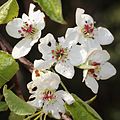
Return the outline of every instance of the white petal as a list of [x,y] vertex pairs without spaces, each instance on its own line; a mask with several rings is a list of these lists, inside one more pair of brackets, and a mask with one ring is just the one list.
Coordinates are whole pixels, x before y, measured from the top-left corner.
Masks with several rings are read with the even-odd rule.
[[85,49],[81,46],[77,45],[76,45],[72,46],[72,47],[69,54],[68,58],[70,59],[70,63],[75,66],[77,66],[85,62],[85,61],[87,57],[87,53]]
[[103,27],[99,27],[98,30],[98,38],[97,38],[100,44],[103,45],[107,45],[112,43],[114,39],[114,38],[110,31],[107,29]]
[[28,54],[32,47],[30,44],[32,41],[33,40],[25,38],[23,39],[17,43],[14,47],[12,51],[12,56],[16,59],[17,59],[24,56]]
[[36,99],[32,101],[28,101],[27,103],[39,109],[41,108],[43,104],[43,100],[42,99],[38,99],[34,98]]
[[60,74],[69,79],[73,79],[71,78],[73,77],[75,72],[74,69],[73,65],[72,65],[67,61],[65,62],[61,62],[56,64],[55,66],[55,70]]
[[56,108],[55,106],[54,110],[50,111],[52,112],[52,116],[57,119],[60,119],[61,117],[59,113],[56,109]]
[[94,20],[93,19],[90,15],[86,14],[84,14],[84,10],[83,9],[77,8],[76,13],[76,24],[81,27],[83,27],[86,23],[87,22],[89,24],[94,24]]
[[46,44],[48,44],[50,41],[51,45],[51,46],[55,46],[56,45],[56,41],[54,37],[51,33],[48,33],[45,37],[40,39],[40,42]]
[[53,61],[45,61],[41,59],[39,60],[35,60],[34,63],[34,68],[42,70],[42,69],[46,70],[44,69],[49,69],[53,63]]
[[87,52],[89,52],[95,49],[102,50],[102,48],[96,39],[92,40],[94,39],[89,39],[91,40],[84,40],[84,43],[82,40],[82,44],[81,42],[82,46],[84,46],[84,48],[85,48]]
[[65,39],[66,39],[65,43],[68,48],[70,48],[72,46],[77,44],[80,38],[80,36],[76,27],[74,28],[68,28],[65,35]]
[[45,23],[44,18],[45,17],[44,13],[39,10],[35,11],[34,12],[35,6],[35,5],[31,3],[30,5],[29,12],[29,16],[31,20],[38,24],[39,22],[40,26],[39,29],[41,30],[45,27]]
[[60,90],[55,93],[60,96],[61,96],[61,97],[66,103],[70,105],[71,104],[74,102],[75,102],[75,101],[71,94],[62,90]]
[[90,60],[94,61],[92,62],[103,63],[109,60],[110,58],[110,57],[109,53],[105,50],[94,50],[89,56],[89,60]]
[[27,22],[27,23],[31,24],[30,18],[24,13],[23,12],[22,17],[23,22]]
[[44,76],[45,80],[44,79],[45,84],[48,84],[49,88],[53,89],[57,89],[60,83],[60,78],[57,74],[52,72],[49,72]]
[[21,30],[21,28],[23,25],[23,20],[20,18],[16,18],[14,19],[7,24],[6,26],[6,30],[9,35],[15,38],[21,38],[21,34],[17,31]]
[[38,50],[42,53],[42,58],[47,61],[52,59],[52,52],[51,51],[55,49],[53,49],[47,45],[45,44],[40,43],[38,46]]
[[[34,86],[38,87],[37,88],[38,93],[39,92],[42,91],[42,93],[44,89],[49,89],[54,90],[58,88],[60,83],[60,78],[57,74],[50,71],[46,71],[45,73],[41,72],[40,71],[40,76],[36,77],[35,74],[34,70],[32,74],[33,82]],[[34,75],[34,79],[33,77]]]
[[[43,54],[43,57],[42,58],[48,60],[48,58],[52,59],[52,53],[51,50],[54,50],[56,45],[56,40],[54,38],[52,34],[49,33],[45,37],[40,39],[40,43],[39,45],[38,48],[40,52]],[[46,56],[44,57],[44,56]],[[45,57],[47,57],[45,58]],[[49,45],[50,44],[50,45]]]
[[33,39],[32,40],[30,44],[32,47],[36,42],[37,44],[38,40],[41,36],[41,31],[39,31],[32,36],[30,36],[31,38],[29,39]]
[[116,74],[116,69],[115,68],[111,63],[107,62],[101,66],[101,69],[99,75],[100,75],[100,79],[104,80],[107,79],[108,79]]
[[81,15],[82,14],[84,14],[85,10],[80,8],[77,8],[76,11],[76,23],[77,25],[81,25],[80,21]]
[[85,83],[87,87],[91,89],[95,94],[98,92],[98,83],[97,82],[93,77],[87,76],[86,80],[85,78]]
[[29,91],[29,93],[34,93],[32,89],[35,87],[36,87],[33,81],[32,81],[27,84],[27,88]]
[[28,12],[29,16],[33,14],[34,13],[35,5],[31,3],[30,2],[29,13]]

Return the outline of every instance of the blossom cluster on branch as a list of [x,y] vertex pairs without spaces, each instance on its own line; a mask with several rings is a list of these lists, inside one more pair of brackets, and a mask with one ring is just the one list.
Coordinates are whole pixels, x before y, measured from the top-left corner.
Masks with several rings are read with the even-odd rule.
[[108,62],[110,56],[107,51],[102,49],[101,45],[107,45],[113,42],[114,38],[110,31],[103,27],[95,27],[95,22],[91,16],[85,13],[83,9],[77,7],[76,14],[76,27],[72,28],[68,28],[64,36],[60,37],[56,40],[52,34],[48,33],[45,37],[41,38],[41,31],[45,26],[44,16],[45,17],[44,13],[39,10],[35,11],[34,12],[35,4],[30,4],[29,12],[28,15],[24,14],[23,13],[22,18],[16,18],[9,22],[6,27],[6,30],[9,35],[15,38],[22,38],[14,47],[12,51],[12,56],[16,59],[23,57],[29,53],[33,45],[39,41],[38,48],[39,52],[42,53],[42,59],[34,61],[34,69],[32,73],[32,81],[26,85],[29,91],[30,95],[31,94],[29,98],[28,103],[35,107],[38,110],[42,110],[43,113],[47,114],[51,113],[54,118],[58,119],[62,118],[60,113],[66,113],[64,105],[66,103],[69,105],[75,101],[71,94],[67,91],[64,85],[65,91],[61,90],[57,90],[61,81],[59,76],[57,73],[69,79],[72,79],[75,73],[74,67],[76,67],[83,70],[83,82],[85,82],[86,86],[91,89],[96,95],[98,91],[98,85],[97,81],[101,79],[101,80],[105,80],[111,77],[116,74],[116,70],[112,64]]

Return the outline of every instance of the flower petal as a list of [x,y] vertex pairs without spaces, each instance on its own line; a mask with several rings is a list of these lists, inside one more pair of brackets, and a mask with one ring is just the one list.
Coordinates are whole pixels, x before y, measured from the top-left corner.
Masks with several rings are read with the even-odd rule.
[[77,66],[85,62],[87,57],[87,53],[86,50],[81,46],[79,45],[76,45],[72,46],[72,47],[69,54],[68,58],[70,59],[70,63],[75,66]]
[[44,70],[49,69],[53,63],[53,61],[51,60],[45,61],[41,59],[39,60],[35,60],[34,63],[34,68],[41,70],[43,69]]
[[30,44],[31,44],[32,40],[30,39],[25,38],[23,39],[17,43],[14,47],[12,51],[12,56],[16,59],[17,59],[24,56],[28,54],[32,47]]
[[17,31],[21,30],[21,28],[23,25],[23,20],[20,18],[16,18],[14,19],[7,24],[6,26],[6,30],[9,35],[15,38],[21,38],[22,37],[20,33]]
[[85,11],[86,10],[79,8],[77,8],[76,11],[76,23],[79,27],[81,25],[80,21],[82,13],[83,15]]
[[[52,54],[51,50],[54,50],[56,45],[56,41],[53,36],[52,34],[48,33],[45,37],[40,39],[40,43],[38,47],[38,49],[43,55],[43,57],[41,58],[48,60],[48,58],[52,59]],[[49,44],[50,44],[50,45],[49,46]]]
[[33,99],[35,100],[29,101],[27,103],[39,109],[41,108],[43,104],[43,100],[38,98]]
[[23,12],[22,17],[23,22],[27,22],[27,23],[31,24],[30,18],[24,13]]
[[83,28],[83,27],[86,23],[87,22],[89,24],[94,24],[94,20],[93,19],[90,15],[86,14],[84,14],[84,10],[80,8],[77,8],[76,13],[76,23],[78,26]]
[[34,80],[35,83],[39,90],[47,89],[51,89],[54,90],[58,88],[60,83],[60,77],[55,73],[48,71],[47,72],[41,75],[39,79],[40,80]]
[[98,27],[98,37],[97,38],[100,44],[103,45],[107,45],[112,43],[114,39],[114,38],[111,32],[107,29],[103,27]]
[[111,63],[107,62],[101,66],[101,69],[99,75],[100,75],[100,79],[104,80],[107,79],[108,79],[116,74],[116,69],[115,68]]
[[44,17],[45,17],[44,13],[39,10],[35,11],[34,12],[35,6],[35,5],[31,3],[30,6],[29,11],[29,15],[30,19],[36,23],[39,23],[40,24],[40,28],[38,29],[42,30],[45,26],[45,24]]
[[71,104],[74,102],[75,102],[75,101],[71,94],[62,90],[60,90],[55,93],[59,96],[61,96],[61,97],[66,103],[70,105]]
[[95,49],[102,50],[102,48],[98,42],[96,42],[98,41],[94,39],[94,40],[90,38],[90,40],[85,40],[81,42],[83,43],[81,43],[84,48],[85,48],[87,52],[89,52]]
[[68,48],[70,48],[70,47],[77,44],[80,38],[80,36],[76,27],[74,28],[68,28],[65,35],[65,39],[66,39],[64,43],[64,45],[65,43]]
[[73,64],[72,66],[68,61],[64,62],[61,62],[56,64],[55,66],[55,70],[60,74],[69,79],[71,79],[74,75],[75,71],[74,70]]
[[101,63],[103,63],[109,60],[110,58],[110,57],[109,53],[105,50],[95,50],[93,51],[92,51],[90,55],[89,54],[88,59],[94,62]]
[[32,40],[30,44],[32,47],[36,42],[37,44],[38,40],[41,36],[41,31],[39,31],[32,36],[33,37],[29,36],[32,38],[29,39],[33,39]]
[[89,74],[85,80],[85,83],[87,87],[91,89],[95,94],[98,92],[98,84],[96,80],[92,77],[90,77]]

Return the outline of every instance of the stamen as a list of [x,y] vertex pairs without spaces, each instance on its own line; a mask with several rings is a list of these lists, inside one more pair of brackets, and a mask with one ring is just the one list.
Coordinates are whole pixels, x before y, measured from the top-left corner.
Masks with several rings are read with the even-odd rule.
[[40,74],[39,70],[35,70],[36,77],[39,77],[40,75]]
[[33,34],[37,31],[32,25],[33,24],[28,24],[26,21],[23,26],[22,25],[21,30],[18,30],[19,34],[20,32],[22,37],[28,35],[28,34],[32,35]]
[[57,59],[55,60],[60,61],[60,59],[63,63],[64,62],[68,55],[68,52],[66,48],[62,48],[62,47],[58,45],[56,48],[56,50],[51,50],[52,56],[52,58]]
[[49,101],[55,99],[57,97],[53,94],[55,93],[49,90],[47,90],[43,93],[44,97],[43,95],[43,100],[48,100]]
[[100,63],[94,62],[89,63],[93,66],[96,66],[95,69],[90,69],[88,70],[88,74],[95,78],[96,80],[98,76],[95,74],[99,72],[100,68]]
[[80,30],[83,32],[83,33],[85,37],[94,39],[94,32],[93,34],[94,30],[94,24],[89,24],[87,23],[83,26],[85,27]]

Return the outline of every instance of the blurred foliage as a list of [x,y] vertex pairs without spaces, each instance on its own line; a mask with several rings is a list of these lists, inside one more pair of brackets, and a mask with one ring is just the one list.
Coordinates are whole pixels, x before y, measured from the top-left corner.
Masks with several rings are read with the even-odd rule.
[[[110,62],[116,67],[117,71],[117,75],[108,80],[104,81],[99,81],[99,92],[95,101],[91,104],[94,109],[99,113],[104,120],[120,120],[120,93],[119,95],[120,87],[120,49],[119,51],[120,45],[120,0],[62,0],[63,11],[63,15],[68,24],[67,25],[63,25],[56,23],[52,21],[47,17],[45,18],[46,22],[46,28],[41,32],[43,32],[42,37],[46,35],[48,32],[52,33],[56,37],[64,35],[67,28],[70,27],[74,27],[75,25],[75,11],[77,7],[84,8],[88,14],[89,14],[93,17],[96,22],[96,26],[103,26],[108,28],[113,34],[115,38],[114,42],[111,45],[103,46],[104,49],[107,49],[111,56],[111,58]],[[63,81],[71,92],[75,93],[84,100],[88,100],[95,95],[81,82],[82,78],[82,71],[76,69],[76,74],[73,79],[74,80],[69,80],[69,81],[62,77],[61,78],[65,80]],[[26,86],[27,82],[31,80],[31,74],[26,71],[25,69],[20,66],[22,68],[21,71],[22,76],[20,75],[22,89],[25,94],[23,95],[28,98],[28,93],[26,89]],[[21,16],[22,12],[23,12],[27,13],[28,11],[29,3],[33,0],[18,0],[20,8],[20,12],[19,16]],[[28,54],[27,58],[28,58],[33,62],[34,59],[39,59],[41,56],[37,49],[37,45],[35,45],[32,49],[32,51]],[[13,46],[19,41],[7,35],[4,28],[6,26],[0,26],[0,30],[2,35],[4,35]],[[0,119],[3,119],[4,114],[3,111],[0,115]],[[4,3],[7,0],[0,0],[0,5]],[[5,116],[4,119],[5,120]]]

